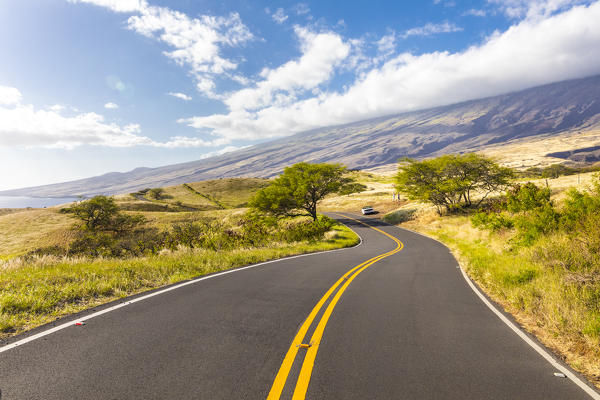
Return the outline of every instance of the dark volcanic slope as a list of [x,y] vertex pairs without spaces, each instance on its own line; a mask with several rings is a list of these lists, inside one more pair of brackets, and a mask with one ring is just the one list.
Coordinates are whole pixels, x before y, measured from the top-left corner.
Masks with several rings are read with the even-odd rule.
[[574,129],[585,130],[600,127],[600,76],[551,84],[515,93],[426,110],[390,116],[339,126],[318,129],[301,133],[275,141],[208,159],[156,168],[141,168],[125,173],[112,173],[97,177],[58,184],[1,192],[0,195],[21,195],[25,196],[62,197],[73,195],[112,194],[129,192],[143,188],[170,185],[222,177],[246,176],[267,177],[278,174],[285,166],[299,161],[340,162],[352,168],[367,168],[396,162],[402,156],[421,157],[445,153],[479,149],[488,144],[502,143],[508,140],[536,135],[557,133]]

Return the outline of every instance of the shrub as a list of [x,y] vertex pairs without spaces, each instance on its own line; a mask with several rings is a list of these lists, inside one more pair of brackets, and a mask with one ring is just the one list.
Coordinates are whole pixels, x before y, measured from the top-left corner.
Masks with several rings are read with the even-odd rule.
[[326,216],[320,216],[316,221],[305,221],[295,222],[289,226],[281,230],[278,236],[284,241],[291,242],[297,242],[306,240],[310,241],[314,241],[323,239],[326,232],[330,231],[335,222]]
[[64,248],[57,245],[50,246],[39,248],[28,252],[25,256],[26,258],[30,258],[30,257],[47,255],[59,257],[66,256],[68,251]]
[[532,210],[544,207],[550,202],[550,195],[551,193],[549,188],[541,188],[530,182],[523,185],[514,185],[506,194],[506,206],[507,210],[514,213]]
[[174,224],[168,235],[166,242],[168,247],[175,250],[179,245],[190,248],[202,247],[204,241],[204,237],[207,229],[207,225],[193,222],[188,222],[181,224]]
[[541,207],[515,217],[515,226],[517,229],[519,241],[524,245],[530,245],[542,236],[556,230],[559,225],[559,218],[560,216],[549,202]]
[[103,256],[113,256],[113,247],[116,242],[115,236],[102,232],[84,232],[70,244],[68,252],[69,255],[81,255],[91,257],[93,258]]
[[160,200],[166,198],[168,198],[167,197],[163,188],[153,188],[147,191],[148,198],[149,197],[156,200]]
[[600,213],[600,193],[593,192],[589,193],[581,192],[575,189],[571,189],[567,194],[562,210],[561,221],[561,226],[568,231],[575,231],[591,217]]
[[92,258],[101,257],[118,257],[123,258],[149,255],[158,253],[161,249],[165,247],[166,239],[166,234],[154,228],[148,229],[140,229],[130,232],[127,236],[118,237],[105,232],[82,232],[70,245],[68,251],[68,255],[86,256]]
[[277,225],[277,221],[271,218],[264,218],[256,214],[248,214],[240,221],[242,240],[245,245],[254,246],[258,246],[267,243],[271,235],[272,229]]
[[509,229],[514,227],[514,221],[508,216],[504,214],[500,213],[494,213],[478,212],[471,217],[471,222],[474,227],[487,229],[493,231],[498,231],[502,229]]

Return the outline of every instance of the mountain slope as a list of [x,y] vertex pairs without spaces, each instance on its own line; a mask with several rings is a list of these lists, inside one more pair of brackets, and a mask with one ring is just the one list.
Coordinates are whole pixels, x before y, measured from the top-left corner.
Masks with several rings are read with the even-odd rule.
[[124,173],[111,173],[96,177],[64,183],[0,192],[0,195],[55,197],[82,195],[126,193],[148,187],[164,186],[209,179],[242,176],[268,177],[278,174],[285,166],[301,161],[324,162],[340,162],[351,168],[371,168],[396,162],[401,157],[424,157],[453,152],[473,151],[519,139],[544,135],[556,135],[566,132],[600,129],[600,75],[592,77],[550,84],[514,93],[442,107],[384,117],[338,126],[317,129],[223,155],[202,160],[156,168],[140,168]]

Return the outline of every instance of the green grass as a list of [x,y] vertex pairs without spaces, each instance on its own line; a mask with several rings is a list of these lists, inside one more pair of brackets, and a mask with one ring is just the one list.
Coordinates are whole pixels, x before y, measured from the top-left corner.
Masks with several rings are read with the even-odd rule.
[[267,179],[257,178],[226,178],[222,179],[197,182],[188,184],[191,188],[212,200],[218,207],[220,204],[224,208],[236,208],[245,207],[252,196],[259,190],[267,186],[271,182]]
[[26,264],[5,268],[0,275],[0,338],[4,338],[52,321],[60,317],[120,298],[169,284],[215,272],[292,255],[335,249],[355,245],[360,240],[353,232],[344,226],[336,225],[331,233],[322,242],[273,243],[267,248],[242,248],[229,251],[181,250],[174,252],[165,252],[156,256],[126,259],[98,259],[94,260],[76,259],[65,260],[46,258]]

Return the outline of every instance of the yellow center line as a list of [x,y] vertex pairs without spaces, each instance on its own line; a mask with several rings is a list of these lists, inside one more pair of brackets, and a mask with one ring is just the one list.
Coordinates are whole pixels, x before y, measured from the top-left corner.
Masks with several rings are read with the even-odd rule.
[[310,341],[311,345],[307,351],[293,396],[293,399],[304,399],[307,391],[310,378],[321,338],[328,320],[336,304],[343,293],[355,277],[371,265],[380,260],[402,250],[403,244],[399,240],[383,231],[353,218],[342,215],[342,217],[351,219],[379,232],[389,237],[397,243],[397,247],[394,249],[365,261],[344,274],[325,294],[315,306],[303,324],[294,338],[275,379],[269,394],[266,400],[274,400],[279,399],[283,390],[290,371],[301,344],[310,326],[323,305],[339,285],[346,279],[346,281],[333,298],[322,316]]

